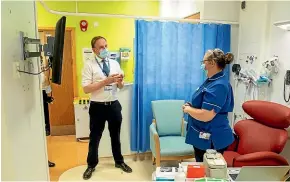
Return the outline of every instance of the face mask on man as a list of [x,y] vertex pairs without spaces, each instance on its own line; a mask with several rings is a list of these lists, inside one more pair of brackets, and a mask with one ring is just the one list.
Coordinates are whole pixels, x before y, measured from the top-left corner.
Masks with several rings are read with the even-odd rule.
[[205,64],[203,64],[205,63],[201,64],[201,68],[205,73],[207,77],[208,72],[209,71],[205,69]]
[[109,53],[108,49],[105,49],[101,50],[101,51],[99,55],[100,58],[104,59],[108,57]]

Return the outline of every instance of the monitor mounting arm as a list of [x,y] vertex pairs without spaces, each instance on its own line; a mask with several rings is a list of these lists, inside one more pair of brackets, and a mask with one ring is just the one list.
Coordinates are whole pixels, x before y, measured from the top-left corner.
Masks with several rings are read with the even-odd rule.
[[[44,52],[44,56],[52,57],[53,55],[53,49],[54,41],[54,37],[49,36],[48,38],[47,36],[47,44],[42,45],[40,41],[40,39],[36,39],[32,38],[24,37],[24,33],[22,32],[20,32],[20,37],[22,45],[21,50],[22,48],[23,58],[22,60],[27,60],[25,59],[35,57],[39,57],[41,56],[41,52]],[[31,52],[25,49],[28,44],[35,44],[39,46],[39,52]]]

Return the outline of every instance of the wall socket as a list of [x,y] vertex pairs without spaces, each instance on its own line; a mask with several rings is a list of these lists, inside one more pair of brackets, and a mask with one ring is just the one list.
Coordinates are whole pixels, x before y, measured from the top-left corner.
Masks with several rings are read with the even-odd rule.
[[19,61],[15,61],[14,63],[13,61],[13,71],[12,69],[13,73],[13,78],[15,79],[19,79],[20,78],[20,74],[19,69],[20,71],[20,65]]

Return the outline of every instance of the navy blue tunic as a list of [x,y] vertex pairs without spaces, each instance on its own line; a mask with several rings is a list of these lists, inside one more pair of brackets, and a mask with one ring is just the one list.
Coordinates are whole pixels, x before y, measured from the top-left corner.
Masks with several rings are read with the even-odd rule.
[[[187,130],[186,143],[190,144],[199,149],[203,150],[210,149],[212,144],[216,150],[222,149],[228,146],[233,143],[234,139],[231,127],[230,128],[228,117],[228,112],[233,112],[234,102],[233,93],[232,88],[223,71],[221,71],[215,75],[205,81],[196,91],[193,95],[191,104],[194,108],[199,109],[213,110],[216,114],[212,120],[208,122],[204,122],[197,120],[193,118],[189,115]],[[200,132],[211,133],[209,140],[198,137]]]

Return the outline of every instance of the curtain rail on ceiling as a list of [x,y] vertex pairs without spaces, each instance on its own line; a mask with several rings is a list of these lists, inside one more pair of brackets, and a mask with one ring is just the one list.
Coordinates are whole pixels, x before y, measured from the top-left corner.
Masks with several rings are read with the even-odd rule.
[[157,20],[176,21],[184,22],[199,23],[211,23],[224,24],[239,25],[239,22],[228,21],[210,20],[191,19],[185,19],[169,17],[165,17],[147,16],[134,16],[130,15],[114,14],[105,14],[89,13],[71,12],[58,11],[52,10],[47,6],[43,0],[39,0],[42,5],[46,10],[47,11],[53,14],[61,15],[66,16],[91,16],[95,17],[114,18],[125,18],[138,19],[153,20]]

